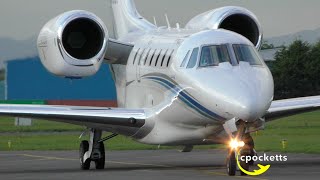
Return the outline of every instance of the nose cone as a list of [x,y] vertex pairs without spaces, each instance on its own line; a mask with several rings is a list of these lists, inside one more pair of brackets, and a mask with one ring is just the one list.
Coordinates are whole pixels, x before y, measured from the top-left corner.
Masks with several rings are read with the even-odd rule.
[[230,114],[234,117],[241,119],[248,122],[253,121],[263,116],[270,105],[271,101],[273,97],[273,83],[272,76],[264,70],[258,69],[259,70],[248,73],[247,71],[246,76],[241,74],[230,84],[228,90],[225,90],[225,97],[222,99],[220,99],[224,107],[228,109],[229,114]]
[[[235,68],[231,71],[224,72],[220,71],[220,75],[210,76],[215,78],[212,78],[210,82],[208,82],[208,76],[202,80],[207,80],[206,85],[202,87],[203,91],[202,92],[207,96],[201,100],[209,107],[218,114],[222,116],[226,119],[238,118],[248,122],[252,122],[261,117],[265,114],[271,103],[273,96],[273,82],[272,77],[270,71],[266,68],[246,68],[238,67],[238,69]],[[210,97],[210,103],[208,100]]]
[[234,117],[241,119],[245,121],[253,121],[261,117],[266,110],[266,101],[256,95],[252,90],[245,88],[244,87],[241,91],[235,92],[235,94],[234,95],[230,95],[231,98],[233,96],[237,98],[234,98],[232,104],[229,105],[229,110]]

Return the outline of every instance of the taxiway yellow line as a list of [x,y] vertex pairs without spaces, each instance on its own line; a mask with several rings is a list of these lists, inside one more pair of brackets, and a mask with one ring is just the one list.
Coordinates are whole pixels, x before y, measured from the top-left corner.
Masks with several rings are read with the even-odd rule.
[[73,160],[77,160],[79,159],[64,158],[55,157],[45,156],[32,155],[28,154],[19,154],[19,155],[27,157],[39,158],[51,160],[70,160],[75,161]]
[[[26,154],[19,154],[19,155],[27,157],[39,158],[51,160],[59,160],[78,161],[78,159],[68,158],[63,158],[47,156],[42,156]],[[158,164],[153,164],[139,163],[129,162],[113,161],[106,161],[108,162],[118,164],[135,165],[153,166],[156,167],[165,167],[169,168],[173,166],[160,165]]]
[[[232,177],[236,178],[248,179],[257,180],[269,180],[267,179],[257,177],[249,176],[233,176]],[[231,177],[231,176],[230,176],[224,173],[216,172],[201,170],[201,172],[203,172],[207,174],[217,175],[222,176],[226,176]]]
[[[113,161],[106,161],[108,162],[116,164],[134,165],[150,166],[157,167],[173,168],[177,168],[173,166],[172,166],[156,164],[142,163],[129,162]],[[78,159],[68,158],[64,158],[47,156],[43,156],[27,154],[19,154],[17,155],[28,157],[39,158],[42,160],[61,160],[74,161],[78,161]],[[215,172],[204,170],[197,170],[200,172],[207,174],[223,176],[229,176],[223,173]],[[249,179],[256,180],[269,180],[267,179],[261,178],[249,176],[232,176],[235,178]]]
[[162,165],[156,164],[151,164],[141,163],[127,162],[113,161],[106,161],[109,162],[119,164],[134,165],[141,165],[148,166],[161,167],[172,168],[173,166]]

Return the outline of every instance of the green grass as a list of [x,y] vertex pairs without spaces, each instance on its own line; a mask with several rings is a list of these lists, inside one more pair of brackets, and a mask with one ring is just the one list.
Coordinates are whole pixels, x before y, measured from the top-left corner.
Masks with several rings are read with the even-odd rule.
[[86,128],[83,127],[69,124],[55,122],[43,120],[33,120],[32,122],[32,126],[15,126],[14,123],[14,118],[8,117],[1,117],[0,120],[0,132],[39,132],[43,131],[48,132],[53,132],[72,131],[81,131]]
[[[0,150],[78,150],[80,142],[79,135],[61,134],[56,135],[34,135],[12,136],[2,136],[0,140]],[[157,146],[146,145],[135,142],[129,138],[122,136],[118,136],[108,141],[105,147],[109,150],[122,150],[133,149],[137,150],[142,149],[157,149]],[[11,143],[11,148],[8,147],[8,141],[12,142]]]
[[[84,139],[88,139],[88,137],[85,137],[82,139],[79,139],[79,134],[65,134],[43,135],[25,135],[18,136],[20,135],[10,136],[1,136],[0,141],[0,151],[4,151],[37,150],[78,150],[80,142]],[[149,145],[143,144],[136,142],[130,138],[123,136],[118,136],[107,141],[105,145],[108,150],[145,150],[168,149],[180,149],[180,147],[164,146]],[[207,145],[205,146],[199,146],[195,149],[205,149],[212,148],[221,147],[221,145]],[[108,133],[104,133],[104,136],[109,135]]]
[[[320,153],[320,111],[315,111],[317,112],[312,112],[294,116],[280,119],[279,120],[268,123],[265,130],[257,133],[253,133],[256,146],[258,151],[276,151],[280,152],[283,151],[287,152],[304,153]],[[282,144],[282,140],[287,140],[287,145],[286,149],[283,149]]]
[[[260,151],[269,151],[303,153],[320,153],[320,111],[316,111],[286,118],[271,122],[266,124],[266,129],[257,133],[253,133],[257,150]],[[0,132],[37,132],[41,131],[56,132],[49,135],[43,135],[23,133],[17,133],[17,135],[1,135],[0,140],[0,150],[77,150],[80,142],[78,133],[62,133],[62,131],[80,131],[84,129],[83,127],[47,121],[33,121],[33,126],[29,127],[15,127],[13,118],[2,118],[0,121]],[[125,150],[154,149],[158,149],[158,146],[140,144],[127,137],[122,136],[118,136],[108,141],[106,146],[110,150]],[[197,149],[219,148],[223,148],[223,145],[213,146],[198,146]],[[282,145],[281,141],[285,139],[287,140],[287,145],[286,149],[282,149]],[[178,147],[169,147],[161,146],[161,149],[176,148]],[[8,147],[8,141],[11,141],[11,148]]]

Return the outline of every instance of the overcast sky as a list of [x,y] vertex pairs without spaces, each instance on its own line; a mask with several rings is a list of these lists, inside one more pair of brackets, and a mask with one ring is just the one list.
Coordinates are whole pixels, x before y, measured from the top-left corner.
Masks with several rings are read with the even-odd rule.
[[[163,14],[167,13],[172,24],[178,22],[183,25],[194,16],[202,12],[219,7],[229,5],[235,5],[245,7],[255,13],[263,26],[265,37],[277,36],[309,29],[315,29],[320,27],[320,0],[228,0],[135,0],[139,13],[151,21],[154,15],[160,24],[164,25],[164,18]],[[1,0],[0,9],[0,37],[6,37],[18,39],[26,39],[33,36],[37,36],[41,28],[48,20],[65,11],[76,9],[81,9],[90,11],[96,14],[106,23],[109,28],[111,20],[108,13],[110,12],[109,7],[108,0]]]

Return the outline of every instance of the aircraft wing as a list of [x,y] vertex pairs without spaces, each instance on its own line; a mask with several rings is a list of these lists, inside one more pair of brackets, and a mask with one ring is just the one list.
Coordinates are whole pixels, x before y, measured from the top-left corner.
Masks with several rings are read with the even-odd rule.
[[320,96],[311,96],[313,97],[309,97],[297,98],[289,99],[273,101],[270,108],[265,116],[266,121],[270,121],[284,117],[285,117],[301,113],[312,111],[319,109],[320,109]]
[[145,122],[145,111],[141,109],[123,109],[119,108],[89,107],[67,106],[61,106],[39,105],[23,105],[1,104],[0,107],[0,116],[27,117],[39,119],[43,119],[85,126],[90,127],[117,126],[131,128],[129,127],[137,128],[142,127]]

